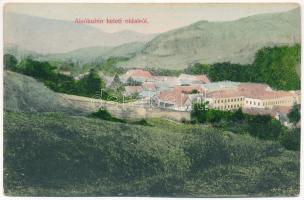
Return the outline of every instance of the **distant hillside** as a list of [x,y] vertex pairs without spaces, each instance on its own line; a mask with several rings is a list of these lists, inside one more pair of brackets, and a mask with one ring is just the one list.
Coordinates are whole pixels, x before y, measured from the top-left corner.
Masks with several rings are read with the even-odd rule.
[[295,9],[290,11],[281,13],[256,15],[240,19],[235,21],[219,22],[215,22],[201,21],[186,27],[181,28],[161,34],[146,44],[142,51],[129,61],[120,63],[120,66],[127,67],[152,67],[178,69],[186,68],[190,64],[197,62],[207,64],[218,62],[228,62],[244,64],[252,63],[257,50],[266,46],[273,46],[279,44],[290,44],[299,43],[301,38],[300,25],[300,9]]
[[124,44],[114,47],[104,47],[100,46],[83,48],[72,51],[67,53],[57,54],[51,54],[44,56],[40,56],[43,60],[58,61],[70,61],[75,62],[88,63],[103,59],[104,60],[108,59],[110,57],[132,57],[137,53],[144,47],[144,43],[140,42],[131,42],[133,43],[128,43]]
[[91,26],[80,24],[76,24],[72,21],[66,21],[42,18],[19,14],[11,13],[5,13],[4,18],[4,43],[6,47],[16,45],[21,48],[43,54],[54,53],[63,53],[75,50],[81,48],[96,46],[117,46],[125,43],[136,42],[145,42],[151,40],[156,34],[145,34],[129,31],[124,31],[112,33],[107,33]]
[[81,114],[81,110],[74,105],[70,102],[64,99],[58,94],[52,91],[45,86],[41,83],[30,77],[9,71],[4,71],[4,110],[8,111],[23,112],[63,112],[68,113]]

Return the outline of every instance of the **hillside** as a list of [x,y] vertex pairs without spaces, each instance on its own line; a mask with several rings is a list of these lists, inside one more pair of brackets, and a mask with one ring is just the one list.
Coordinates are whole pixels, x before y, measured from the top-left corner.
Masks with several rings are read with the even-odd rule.
[[99,46],[117,46],[125,43],[136,42],[146,42],[153,38],[156,34],[145,34],[129,31],[124,31],[112,33],[107,33],[88,25],[80,24],[76,24],[72,21],[67,21],[50,19],[31,16],[13,13],[5,13],[4,18],[4,43],[5,47],[15,46],[42,54],[59,53],[63,53],[75,50],[81,48]]
[[58,94],[54,92],[36,80],[30,77],[9,71],[4,71],[4,111],[27,112],[61,112],[77,114],[81,114],[83,112],[70,102],[64,99]]
[[191,64],[196,63],[210,64],[218,62],[228,62],[244,64],[248,64],[253,62],[255,54],[257,50],[266,46],[272,46],[280,44],[290,44],[299,43],[301,38],[300,25],[300,9],[295,9],[290,11],[281,13],[256,15],[244,18],[234,21],[218,22],[200,21],[189,26],[170,31],[159,35],[145,45],[142,51],[129,61],[120,63],[120,66],[127,67],[152,67],[176,69],[182,69],[187,67]]
[[131,42],[133,43],[128,43],[124,44],[114,47],[104,47],[100,46],[83,48],[72,51],[67,53],[57,54],[51,54],[43,56],[39,56],[40,60],[59,61],[68,61],[84,63],[90,63],[96,61],[100,61],[101,59],[105,60],[109,58],[110,57],[125,57],[129,58],[133,56],[137,53],[143,48],[144,44],[145,43],[139,42]]
[[5,112],[4,117],[4,187],[6,195],[21,196],[145,196],[190,197],[209,197],[234,195],[243,196],[293,196],[299,194],[299,151],[287,151],[275,142],[257,140],[247,135],[236,135],[206,126],[179,124],[162,120],[148,120],[149,126],[131,125],[81,117],[74,117],[58,113],[21,113]]

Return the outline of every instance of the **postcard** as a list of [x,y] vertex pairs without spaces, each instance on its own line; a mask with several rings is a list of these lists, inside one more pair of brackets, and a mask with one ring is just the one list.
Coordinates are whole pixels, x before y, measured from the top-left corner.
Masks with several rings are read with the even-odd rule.
[[3,77],[4,81],[3,120],[3,183],[5,196],[14,197],[179,197],[297,197],[300,193],[300,158],[301,56],[301,4],[297,3],[144,3],[11,3],[4,4],[3,11]]

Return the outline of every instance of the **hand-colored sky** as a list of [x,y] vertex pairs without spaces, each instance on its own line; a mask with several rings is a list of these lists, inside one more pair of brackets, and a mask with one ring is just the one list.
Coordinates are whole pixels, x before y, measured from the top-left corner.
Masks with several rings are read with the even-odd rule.
[[145,33],[158,33],[167,31],[176,28],[188,25],[201,20],[216,21],[226,21],[233,20],[244,17],[257,14],[279,12],[287,11],[298,7],[298,4],[288,4],[284,3],[272,4],[203,4],[91,4],[77,4],[55,3],[51,4],[47,3],[10,3],[5,6],[5,12],[12,12],[47,18],[71,21],[72,24],[76,18],[134,18],[148,18],[148,24],[135,25],[125,24],[114,25],[104,24],[95,24],[93,26],[107,32],[115,32],[125,30],[130,30]]

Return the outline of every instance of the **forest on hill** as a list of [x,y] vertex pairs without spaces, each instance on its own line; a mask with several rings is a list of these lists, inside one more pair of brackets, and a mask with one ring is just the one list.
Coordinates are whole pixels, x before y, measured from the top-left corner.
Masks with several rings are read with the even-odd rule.
[[300,90],[300,74],[301,52],[301,46],[298,44],[291,46],[284,46],[266,47],[261,49],[256,53],[254,63],[245,65],[228,63],[216,63],[211,65],[203,64],[198,63],[188,67],[185,72],[192,74],[205,74],[213,81],[220,81],[227,80],[241,82],[252,82],[265,83],[269,85],[275,89],[286,90]]

